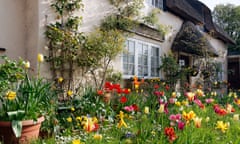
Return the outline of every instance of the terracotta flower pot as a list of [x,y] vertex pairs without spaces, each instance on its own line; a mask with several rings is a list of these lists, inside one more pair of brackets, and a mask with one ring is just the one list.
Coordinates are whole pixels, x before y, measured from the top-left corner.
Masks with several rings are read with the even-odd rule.
[[44,120],[44,118],[43,116],[39,118],[38,117],[37,122],[35,122],[32,120],[26,120],[22,121],[22,130],[21,137],[17,138],[16,137],[13,132],[11,125],[11,122],[1,121],[0,122],[0,143],[1,141],[5,142],[2,144],[28,144],[30,141],[38,138],[41,125],[41,124]]

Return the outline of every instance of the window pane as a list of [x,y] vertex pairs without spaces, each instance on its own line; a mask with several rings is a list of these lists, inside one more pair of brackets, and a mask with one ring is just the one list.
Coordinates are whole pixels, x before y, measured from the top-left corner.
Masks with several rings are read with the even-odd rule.
[[134,55],[129,55],[128,59],[128,63],[132,63],[133,65],[134,61]]
[[156,77],[160,76],[159,75],[158,69],[159,67],[159,48],[155,47],[152,47],[151,50],[151,76]]
[[127,41],[127,46],[126,48],[127,52],[123,54],[123,73],[126,75],[134,75],[134,62],[135,46],[135,42],[130,40]]
[[146,0],[149,5],[162,9],[163,9],[163,0]]

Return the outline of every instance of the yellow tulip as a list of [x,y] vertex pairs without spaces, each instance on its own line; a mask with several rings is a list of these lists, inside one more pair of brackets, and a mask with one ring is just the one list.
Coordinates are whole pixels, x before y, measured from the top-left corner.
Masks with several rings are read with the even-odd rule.
[[28,61],[26,62],[24,62],[24,66],[26,69],[30,68],[30,62]]
[[147,114],[149,114],[149,107],[145,107],[144,109],[144,113]]
[[164,104],[160,104],[160,106],[158,110],[159,113],[163,113],[164,111]]
[[96,134],[92,137],[96,140],[102,140],[102,135],[100,134]]
[[233,120],[238,121],[239,119],[239,114],[234,114],[233,116]]
[[44,56],[42,54],[38,54],[38,62],[43,62],[44,60]]
[[196,117],[197,118],[193,118],[194,123],[197,128],[200,128],[201,126],[201,124],[202,118]]

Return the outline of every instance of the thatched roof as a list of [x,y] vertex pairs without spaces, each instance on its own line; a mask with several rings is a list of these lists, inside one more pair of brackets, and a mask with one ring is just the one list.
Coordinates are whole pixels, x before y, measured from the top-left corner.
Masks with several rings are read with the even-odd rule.
[[187,21],[185,22],[184,22],[174,41],[172,46],[172,50],[177,51],[179,51],[195,55],[202,56],[208,55],[213,56],[217,56],[217,54],[215,50],[212,46],[204,36],[196,27],[192,22],[188,21]]
[[212,35],[212,36],[221,40],[226,43],[233,44],[235,44],[234,40],[229,37],[221,28],[214,24],[213,20],[212,19],[211,10],[205,5],[201,2],[197,0],[166,0],[166,9],[171,12],[180,17],[184,20],[193,22],[195,24],[203,24],[206,32],[210,32]]

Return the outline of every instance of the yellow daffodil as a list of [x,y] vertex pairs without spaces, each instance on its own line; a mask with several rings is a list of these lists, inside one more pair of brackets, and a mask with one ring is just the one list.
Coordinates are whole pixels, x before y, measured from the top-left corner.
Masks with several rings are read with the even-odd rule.
[[44,60],[44,56],[42,54],[38,54],[38,62],[43,62]]
[[63,82],[64,78],[63,80],[63,77],[59,77],[58,80],[59,83]]
[[92,137],[96,140],[102,140],[102,135],[100,134],[96,134]]
[[67,92],[67,96],[71,97],[73,95],[73,91],[69,90]]
[[196,117],[194,118],[193,119],[194,123],[197,128],[200,128],[201,126],[201,124],[202,118]]
[[144,109],[144,113],[147,114],[149,114],[149,107],[145,107]]
[[74,139],[76,140],[72,140],[72,144],[82,144],[84,143],[80,143],[82,142],[78,139]]
[[30,68],[30,62],[28,61],[26,62],[24,62],[24,66],[26,69]]
[[229,126],[228,124],[223,122],[224,121],[217,121],[216,128],[216,129],[220,129],[223,133],[225,133]]
[[6,94],[7,99],[10,100],[14,100],[16,97],[16,92],[12,91],[8,91]]
[[119,121],[117,125],[118,128],[121,128],[122,126],[127,127],[127,125],[124,120],[124,114],[121,110],[120,112],[117,116],[119,119]]
[[67,120],[70,124],[72,122],[72,118],[70,117],[68,117]]
[[79,116],[77,116],[76,119],[78,121],[82,121],[82,118]]

